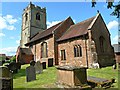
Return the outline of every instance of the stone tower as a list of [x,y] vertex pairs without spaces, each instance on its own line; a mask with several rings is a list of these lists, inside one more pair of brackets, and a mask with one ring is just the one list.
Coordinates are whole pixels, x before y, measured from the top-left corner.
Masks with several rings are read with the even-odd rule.
[[46,8],[42,8],[38,6],[36,6],[30,2],[30,3],[24,10],[22,16],[22,27],[21,34],[20,47],[22,48],[26,48],[25,44],[29,42],[32,37],[39,32],[41,32],[46,29],[47,25],[46,27]]

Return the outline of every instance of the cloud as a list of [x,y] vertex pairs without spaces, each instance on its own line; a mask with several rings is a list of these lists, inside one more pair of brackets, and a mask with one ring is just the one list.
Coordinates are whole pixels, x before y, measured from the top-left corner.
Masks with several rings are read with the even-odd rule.
[[[113,44],[117,44],[118,42],[118,35],[114,35],[116,36],[111,37],[111,43]],[[119,38],[119,40],[120,40],[120,39]]]
[[51,22],[47,21],[47,28],[48,28],[60,22],[62,21],[53,21]]
[[4,33],[0,33],[0,37],[4,37],[6,35]]
[[118,35],[116,35],[113,39],[114,42],[117,43],[118,43]]
[[19,46],[20,43],[20,40],[16,40],[16,42]]
[[4,29],[11,30],[15,30],[16,29],[14,25],[18,20],[16,19],[11,15],[1,16],[0,14],[0,30]]
[[17,19],[13,18],[13,16],[11,15],[7,15],[3,17],[9,24],[13,24],[17,22]]
[[17,50],[17,47],[6,47],[8,48],[4,48],[0,49],[0,53],[8,55],[15,55]]
[[118,30],[118,22],[114,20],[112,21],[111,21],[107,24],[108,30]]

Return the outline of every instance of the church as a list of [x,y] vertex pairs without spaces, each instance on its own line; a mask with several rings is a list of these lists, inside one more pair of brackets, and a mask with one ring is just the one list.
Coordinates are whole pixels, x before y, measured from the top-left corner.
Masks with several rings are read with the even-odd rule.
[[97,15],[87,19],[78,23],[74,23],[74,22],[70,16],[64,20],[53,26],[49,28],[47,28],[46,21],[46,8],[42,8],[31,3],[24,9],[22,16],[22,23],[21,36],[20,45],[17,50],[16,55],[16,60],[17,62],[26,63],[30,63],[31,60],[38,61],[42,62],[41,63],[45,62],[46,64],[47,65],[52,62],[54,66],[55,65],[69,65],[92,68],[93,64],[98,63],[101,67],[113,65],[114,63],[115,56],[114,55],[114,50],[111,44],[110,35],[109,30],[108,30],[104,21],[100,13],[97,14]]

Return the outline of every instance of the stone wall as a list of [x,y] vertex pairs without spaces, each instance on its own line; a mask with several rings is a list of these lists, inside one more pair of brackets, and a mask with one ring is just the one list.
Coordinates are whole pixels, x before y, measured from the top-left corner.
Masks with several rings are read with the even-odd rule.
[[[101,66],[105,66],[112,65],[114,62],[115,57],[114,59],[115,56],[114,55],[114,51],[112,45],[111,46],[110,34],[101,16],[99,16],[91,29],[91,37],[94,42],[95,42],[95,46],[98,58],[98,61]],[[104,42],[105,44],[104,45],[104,52],[101,51],[102,48],[103,50],[103,48],[100,47],[100,40],[99,39],[101,35],[103,37],[105,41]]]

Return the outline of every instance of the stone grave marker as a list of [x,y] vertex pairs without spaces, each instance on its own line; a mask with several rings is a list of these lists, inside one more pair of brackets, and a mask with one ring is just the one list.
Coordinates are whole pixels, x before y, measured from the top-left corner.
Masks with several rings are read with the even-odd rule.
[[42,62],[43,69],[46,69],[46,62]]
[[18,71],[16,62],[11,62],[8,66],[9,70],[13,72],[11,73],[17,73]]
[[13,83],[12,72],[7,68],[9,67],[4,66],[0,66],[0,90],[13,90]]
[[52,67],[53,65],[53,58],[49,58],[48,61],[48,67]]
[[31,65],[27,67],[26,70],[26,81],[29,82],[35,80],[36,80],[36,78],[35,67]]
[[42,73],[43,69],[43,67],[41,63],[39,62],[41,61],[37,61],[35,64],[35,67],[34,65],[36,72],[36,74],[38,74]]

